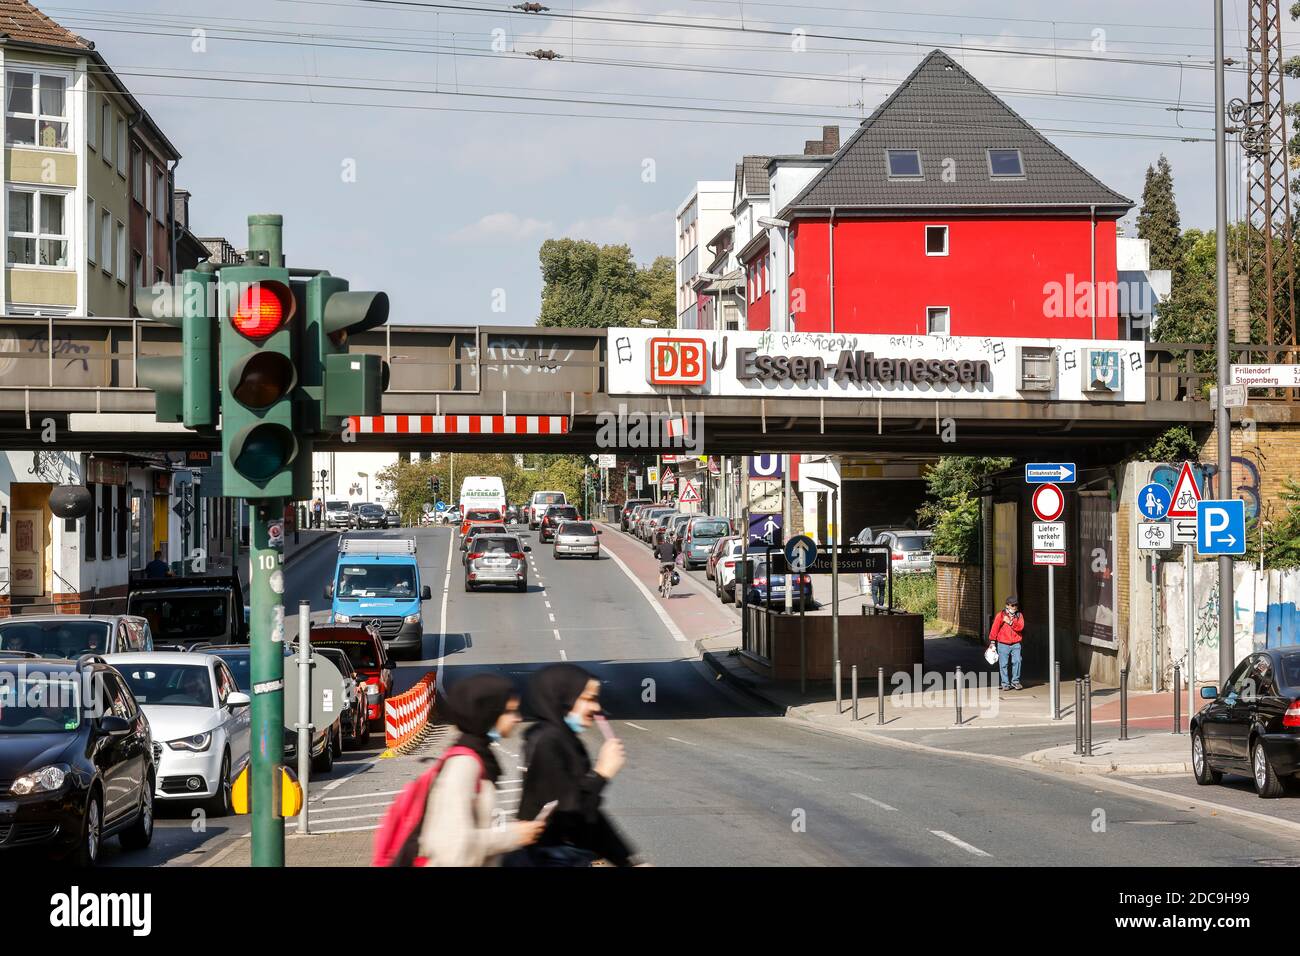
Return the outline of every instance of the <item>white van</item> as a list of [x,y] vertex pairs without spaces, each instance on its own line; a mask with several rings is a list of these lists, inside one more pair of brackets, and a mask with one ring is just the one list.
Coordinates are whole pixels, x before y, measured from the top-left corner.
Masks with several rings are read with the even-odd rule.
[[494,509],[499,511],[504,521],[507,504],[505,488],[501,478],[492,476],[468,476],[462,482],[459,499],[460,511],[462,515],[466,514],[472,509]]
[[559,491],[538,491],[533,494],[528,510],[527,517],[530,530],[536,530],[539,526],[547,508],[552,505],[568,505],[566,493]]

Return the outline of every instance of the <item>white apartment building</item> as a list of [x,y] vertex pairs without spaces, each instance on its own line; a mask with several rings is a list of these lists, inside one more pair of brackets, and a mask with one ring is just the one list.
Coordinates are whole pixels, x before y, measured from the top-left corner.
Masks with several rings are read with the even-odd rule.
[[731,209],[734,184],[730,181],[700,181],[677,209],[675,220],[676,230],[676,289],[678,328],[689,329],[699,328],[699,320],[695,282],[700,273],[706,271],[712,257],[705,244],[732,224]]

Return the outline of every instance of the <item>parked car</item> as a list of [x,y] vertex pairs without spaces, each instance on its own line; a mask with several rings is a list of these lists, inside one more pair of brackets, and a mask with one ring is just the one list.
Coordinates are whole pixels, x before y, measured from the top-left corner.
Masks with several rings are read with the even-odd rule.
[[634,509],[638,506],[652,503],[652,499],[646,498],[627,499],[620,511],[620,529],[625,532],[629,530],[630,522],[634,513]]
[[366,502],[354,504],[351,509],[350,528],[354,530],[373,529],[384,529],[387,524],[385,508],[377,504]]
[[706,580],[716,580],[716,565],[726,551],[731,541],[739,539],[733,535],[726,535],[713,540],[705,565]]
[[696,515],[692,513],[677,513],[669,520],[663,535],[672,541],[675,553],[680,554],[686,526]]
[[[330,726],[314,728],[311,744],[312,771],[327,772],[332,769],[335,756],[342,752],[341,714]],[[228,666],[240,689],[247,693],[251,688],[251,647],[247,645],[226,644],[207,647],[202,652],[221,658]],[[287,766],[296,766],[297,732],[290,726],[283,729],[283,758]],[[286,642],[282,652],[287,659],[295,653],[294,647]]]
[[647,542],[652,550],[662,541],[669,530],[673,519],[678,516],[678,512],[671,510],[661,512],[658,518],[652,518],[649,524]]
[[1201,687],[1201,698],[1211,701],[1193,716],[1190,724],[1193,774],[1198,784],[1219,784],[1225,772],[1250,775],[1260,798],[1274,798],[1283,794],[1286,783],[1294,784],[1300,771],[1300,646],[1286,645],[1254,652],[1239,663],[1223,688]]
[[[735,590],[739,567],[744,554],[743,540],[738,537],[731,540],[719,557],[715,565],[715,592],[720,599],[730,603],[735,601],[736,594]],[[750,551],[751,564],[756,556],[761,557],[763,553]]]
[[[766,553],[751,557],[752,569],[752,578],[744,592],[744,604],[769,605],[773,608],[784,608],[787,573],[784,568],[784,560],[778,563],[775,556],[769,569]],[[792,607],[808,610],[813,606],[812,575],[795,573],[791,582],[792,596]]]
[[27,651],[40,657],[75,659],[84,653],[112,654],[130,651],[148,651],[153,649],[153,638],[147,619],[133,615],[25,615],[0,620],[0,651]]
[[512,585],[520,592],[527,592],[527,564],[526,553],[531,551],[530,547],[523,544],[518,534],[480,536],[476,538],[474,550],[469,553],[465,569],[464,590],[471,593],[484,584],[500,585]]
[[706,566],[715,545],[721,538],[731,535],[730,522],[724,517],[704,515],[695,515],[688,521],[683,530],[679,551],[682,555],[683,566],[688,569]]
[[233,782],[250,758],[251,697],[241,689],[225,661],[207,653],[152,653],[111,654],[104,659],[118,669],[148,718],[155,738],[163,744],[158,767],[155,799],[204,801],[208,814],[221,817],[232,811],[231,796]]
[[553,540],[556,529],[561,522],[578,520],[582,519],[575,506],[569,505],[549,505],[539,525],[539,541],[544,544]]
[[341,499],[327,499],[324,504],[324,524],[327,529],[345,530],[351,527],[351,519],[352,515],[349,502]]
[[557,559],[563,556],[582,556],[598,559],[600,555],[600,546],[599,535],[603,532],[588,521],[565,521],[558,524],[553,537],[554,542],[553,555]]
[[674,509],[660,506],[647,511],[640,522],[638,534],[643,541],[650,542],[654,528],[663,517],[675,513]]
[[862,528],[853,540],[860,544],[874,544],[882,533],[890,531],[903,532],[910,532],[917,529],[901,525],[886,525],[869,526]]
[[203,575],[157,579],[134,577],[130,579],[126,609],[128,614],[145,618],[154,642],[187,647],[201,641],[215,643],[238,643],[248,641],[248,619],[239,575]]
[[402,527],[402,521],[400,512],[395,509],[390,508],[385,511],[385,527],[391,529],[398,529]]
[[[97,863],[103,840],[117,834],[124,849],[135,850],[147,848],[153,836],[158,753],[149,722],[119,673],[98,656],[86,655],[75,661],[41,661],[39,670],[30,667],[26,652],[13,652],[13,657],[0,658],[0,674],[6,695],[22,694],[26,700],[43,700],[43,706],[0,706],[0,850],[43,847],[51,856],[85,866]],[[82,699],[87,692],[97,695],[95,700]]]
[[370,727],[364,682],[360,674],[351,663],[349,657],[343,650],[333,647],[312,645],[312,656],[318,653],[336,667],[342,676],[344,685],[344,699],[342,703],[341,728],[345,746],[350,742],[356,747],[364,747],[369,743]]
[[929,531],[903,531],[881,531],[874,544],[889,546],[891,554],[892,570],[895,575],[930,572],[934,570],[934,559],[932,545],[933,532]]
[[384,702],[393,692],[393,675],[388,654],[377,629],[367,624],[329,625],[312,625],[309,636],[314,647],[335,647],[345,652],[365,683],[364,691],[367,701],[367,714],[374,727],[381,727],[384,716]]
[[507,527],[500,523],[495,524],[485,523],[471,525],[468,531],[461,541],[460,550],[463,565],[467,563],[467,556],[470,552],[474,538],[482,534],[509,534]]

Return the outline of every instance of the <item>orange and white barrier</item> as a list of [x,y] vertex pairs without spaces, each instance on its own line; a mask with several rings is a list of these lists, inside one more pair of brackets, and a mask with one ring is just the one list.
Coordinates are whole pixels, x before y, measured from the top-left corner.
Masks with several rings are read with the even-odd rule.
[[396,749],[414,740],[426,727],[432,715],[436,701],[435,674],[430,672],[408,691],[385,700],[385,735],[387,748]]

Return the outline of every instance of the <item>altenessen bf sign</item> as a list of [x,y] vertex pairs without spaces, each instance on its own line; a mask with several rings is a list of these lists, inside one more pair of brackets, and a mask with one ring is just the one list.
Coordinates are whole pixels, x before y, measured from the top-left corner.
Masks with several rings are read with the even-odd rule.
[[650,366],[648,380],[652,385],[701,386],[706,383],[708,368],[706,340],[695,338],[677,338],[659,337],[649,340],[649,358]]

